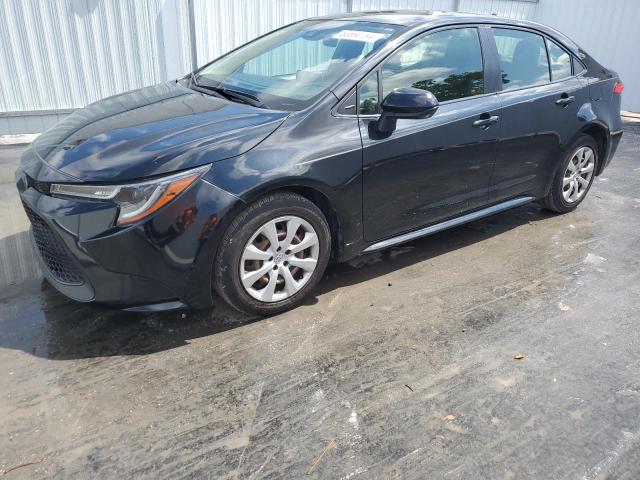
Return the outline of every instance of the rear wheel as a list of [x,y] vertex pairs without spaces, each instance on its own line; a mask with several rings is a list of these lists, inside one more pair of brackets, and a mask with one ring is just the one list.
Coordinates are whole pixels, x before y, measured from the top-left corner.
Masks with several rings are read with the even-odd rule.
[[566,213],[574,210],[584,199],[592,184],[599,159],[597,146],[593,138],[587,135],[582,135],[572,145],[557,172],[548,196],[541,200],[541,204],[547,209],[559,213]]
[[297,306],[319,281],[325,270],[330,256],[331,238],[328,225],[320,209],[306,198],[290,192],[282,192],[268,195],[251,205],[235,219],[226,232],[219,250],[214,269],[216,291],[229,303],[239,310],[260,315],[274,314]]

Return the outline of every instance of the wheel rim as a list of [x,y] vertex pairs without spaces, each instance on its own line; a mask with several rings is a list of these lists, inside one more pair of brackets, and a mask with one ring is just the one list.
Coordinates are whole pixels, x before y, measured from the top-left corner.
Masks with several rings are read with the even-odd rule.
[[594,172],[595,164],[595,155],[592,147],[580,147],[572,156],[563,177],[563,194],[564,200],[568,203],[574,203],[580,200],[585,194],[590,184]]
[[298,216],[282,216],[265,223],[256,231],[245,245],[240,262],[240,278],[245,291],[256,300],[267,303],[279,302],[293,296],[307,284],[316,268],[319,256],[319,240],[315,230],[308,222]]

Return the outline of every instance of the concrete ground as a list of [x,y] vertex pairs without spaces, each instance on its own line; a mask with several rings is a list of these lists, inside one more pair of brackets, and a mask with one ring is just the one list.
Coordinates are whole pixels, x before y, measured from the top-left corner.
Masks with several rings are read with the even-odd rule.
[[363,256],[349,263],[330,267],[318,293],[303,307],[269,319],[250,319],[221,306],[209,311],[139,315],[84,306],[67,300],[41,280],[26,245],[25,220],[10,182],[20,149],[0,148],[0,242],[4,285],[0,293],[0,467],[8,478],[204,478],[459,479],[640,479],[640,125],[628,125],[617,157],[578,210],[565,216],[552,215],[530,205],[380,253]]

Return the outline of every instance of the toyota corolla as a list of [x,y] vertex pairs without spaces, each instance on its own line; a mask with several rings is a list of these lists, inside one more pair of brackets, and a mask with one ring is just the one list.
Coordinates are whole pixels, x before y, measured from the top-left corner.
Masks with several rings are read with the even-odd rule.
[[620,101],[623,86],[616,73],[604,67],[563,34],[542,25],[493,17],[431,12],[375,12],[304,20],[265,35],[175,81],[115,96],[80,109],[37,138],[23,156],[16,178],[22,201],[32,225],[32,236],[44,275],[62,293],[80,302],[94,302],[140,311],[208,307],[221,298],[242,311],[264,316],[296,306],[317,285],[330,261],[343,261],[531,202],[558,213],[569,213],[585,199],[594,179],[610,162],[621,136]]

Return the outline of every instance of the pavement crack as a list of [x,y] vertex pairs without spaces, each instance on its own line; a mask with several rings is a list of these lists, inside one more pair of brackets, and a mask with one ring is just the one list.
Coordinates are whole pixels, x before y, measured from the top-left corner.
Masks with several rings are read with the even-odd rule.
[[36,465],[41,463],[45,460],[43,459],[39,459],[41,460],[31,462],[23,463],[2,471],[2,476],[6,475],[11,472],[25,467]]
[[265,381],[261,381],[259,388],[258,393],[253,412],[249,420],[245,426],[243,430],[243,436],[246,436],[247,442],[243,449],[238,462],[236,469],[235,477],[238,478],[240,470],[245,458],[246,451],[250,444],[251,437],[253,426],[261,400]]
[[315,468],[326,454],[335,444],[336,443],[335,439],[331,439],[316,458],[315,460],[307,472],[307,476],[311,474]]

